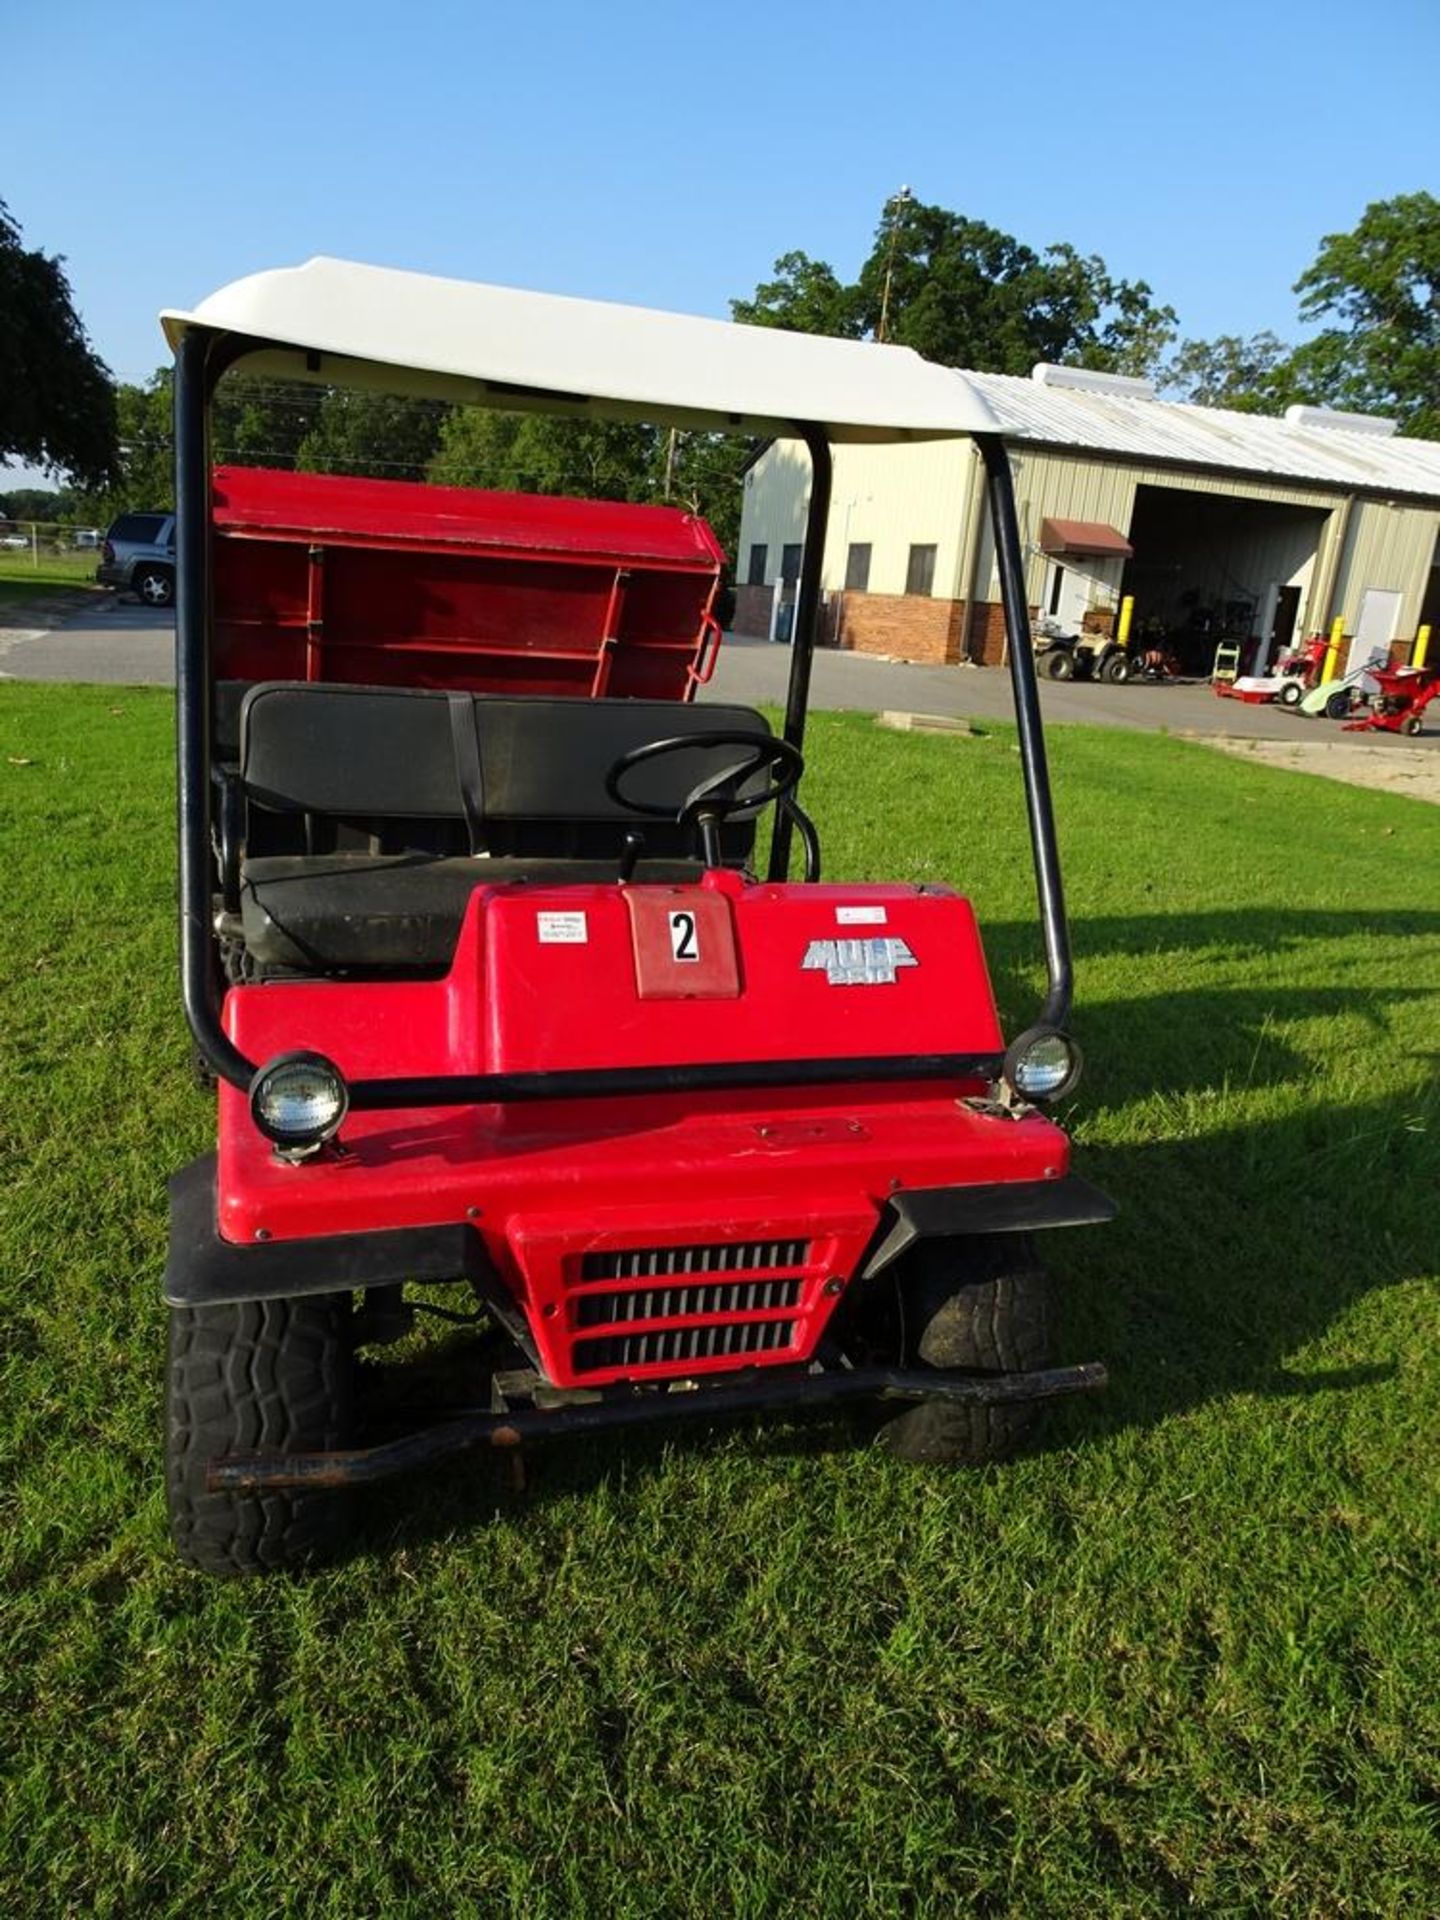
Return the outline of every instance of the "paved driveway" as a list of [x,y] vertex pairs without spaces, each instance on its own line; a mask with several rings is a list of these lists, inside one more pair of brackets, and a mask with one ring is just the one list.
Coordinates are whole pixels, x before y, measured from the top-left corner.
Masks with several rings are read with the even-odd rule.
[[[1381,733],[1343,736],[1333,723],[1307,721],[1286,710],[1216,699],[1205,684],[1143,683],[1115,687],[1103,684],[1041,681],[1042,701],[1047,721],[1225,735],[1240,739],[1294,742],[1344,739],[1369,751],[1440,749],[1440,709],[1435,709],[1432,730],[1414,742]],[[174,618],[109,596],[81,610],[64,625],[39,634],[0,630],[0,677],[37,680],[169,685],[173,682]],[[812,704],[816,709],[875,711],[891,709],[983,719],[1004,719],[1012,713],[1008,673],[994,669],[906,665],[821,649],[814,658]],[[733,635],[725,642],[707,699],[783,705],[790,662],[789,649]]]

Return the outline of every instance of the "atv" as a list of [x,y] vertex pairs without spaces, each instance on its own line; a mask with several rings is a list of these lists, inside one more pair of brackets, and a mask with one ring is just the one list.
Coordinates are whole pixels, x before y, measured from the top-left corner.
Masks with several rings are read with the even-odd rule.
[[[167,1471],[172,1538],[184,1562],[222,1576],[300,1567],[345,1550],[363,1485],[473,1453],[644,1427],[870,1402],[894,1453],[921,1462],[984,1462],[1019,1446],[1041,1402],[1104,1384],[1099,1363],[1056,1365],[1039,1235],[1112,1217],[1111,1201],[1070,1169],[1069,1140],[1046,1110],[1075,1087],[1081,1056],[1068,1034],[1072,973],[1009,463],[994,417],[965,379],[910,352],[322,261],[240,280],[163,322],[175,352],[178,543],[177,667],[181,992],[196,1050],[217,1084],[217,1144],[171,1179]],[[449,536],[381,501],[360,539],[385,550],[394,591],[328,595],[332,559],[252,557],[209,462],[209,412],[219,381],[255,375],[804,441],[813,471],[783,731],[739,704],[698,704],[694,599],[669,638],[679,668],[633,698],[590,669],[550,684],[519,594],[416,638],[404,566],[441,567]],[[802,806],[806,717],[835,441],[973,436],[984,460],[1001,576],[1048,984],[1037,1020],[1005,1043],[970,902],[945,885],[823,881],[819,830]],[[405,1394],[378,1362],[420,1311],[466,1323],[447,1387]],[[305,588],[239,591],[262,565]]]

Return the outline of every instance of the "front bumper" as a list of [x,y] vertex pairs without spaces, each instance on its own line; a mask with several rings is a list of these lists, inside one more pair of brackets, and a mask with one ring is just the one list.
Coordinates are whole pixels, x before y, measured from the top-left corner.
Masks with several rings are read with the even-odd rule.
[[910,1401],[935,1400],[991,1406],[1033,1402],[1106,1388],[1109,1379],[1103,1363],[1090,1362],[1048,1370],[997,1375],[878,1368],[813,1370],[809,1373],[690,1387],[680,1392],[647,1387],[556,1407],[465,1413],[376,1446],[329,1453],[228,1454],[209,1463],[208,1489],[229,1492],[356,1487],[424,1468],[476,1449],[515,1450],[530,1442],[597,1434],[625,1427],[654,1426],[684,1419],[712,1420],[750,1415],[800,1413],[817,1406],[869,1399]]

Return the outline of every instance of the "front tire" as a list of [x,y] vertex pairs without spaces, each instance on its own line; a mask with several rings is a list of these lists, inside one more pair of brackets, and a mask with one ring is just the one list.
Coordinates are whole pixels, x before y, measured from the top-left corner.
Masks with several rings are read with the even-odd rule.
[[1075,663],[1072,655],[1067,651],[1060,649],[1052,649],[1044,655],[1044,671],[1047,678],[1059,681],[1066,681],[1075,677]]
[[336,1295],[171,1309],[167,1401],[167,1487],[172,1540],[182,1561],[200,1571],[225,1577],[297,1569],[332,1557],[350,1532],[350,1499],[333,1491],[208,1492],[205,1484],[209,1460],[225,1453],[265,1450],[326,1451],[346,1446],[351,1436],[355,1398],[350,1297]]
[[1131,663],[1127,655],[1122,651],[1116,651],[1107,658],[1102,668],[1102,678],[1110,684],[1125,684],[1131,676]]
[[[1050,1284],[1028,1234],[1002,1234],[925,1242],[915,1249],[896,1281],[900,1316],[899,1365],[998,1374],[1029,1371],[1049,1365],[1052,1355]],[[887,1423],[880,1441],[896,1457],[923,1464],[980,1464],[1011,1455],[1035,1426],[1039,1408],[1033,1402],[990,1406],[937,1399],[918,1403]]]
[[1298,705],[1303,696],[1304,690],[1301,682],[1294,678],[1288,678],[1282,688],[1278,697],[1279,704],[1286,707],[1290,707]]
[[1341,720],[1347,717],[1351,711],[1352,697],[1348,689],[1331,693],[1326,702],[1324,710],[1326,717],[1332,720]]

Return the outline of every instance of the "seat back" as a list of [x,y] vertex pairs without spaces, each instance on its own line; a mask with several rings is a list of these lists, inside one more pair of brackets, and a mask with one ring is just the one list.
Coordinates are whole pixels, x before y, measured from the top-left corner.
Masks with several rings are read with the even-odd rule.
[[[601,859],[617,857],[627,831],[641,831],[648,854],[684,856],[692,851],[692,836],[670,821],[642,817],[612,800],[604,776],[619,755],[651,741],[712,731],[771,732],[762,715],[746,707],[645,701],[496,696],[313,683],[260,683],[246,693],[240,713],[239,776],[252,812],[251,849],[321,851],[365,835],[379,850],[462,851],[478,825],[488,851]],[[626,780],[627,794],[676,811],[700,779],[735,762],[736,749],[696,747],[637,769]],[[754,822],[736,822],[724,834],[726,859],[742,860],[753,846]],[[294,842],[295,823],[304,821],[303,846]],[[272,818],[268,823],[253,818],[257,808]]]

